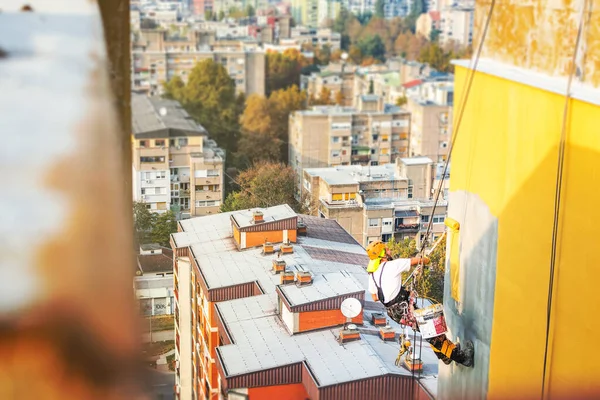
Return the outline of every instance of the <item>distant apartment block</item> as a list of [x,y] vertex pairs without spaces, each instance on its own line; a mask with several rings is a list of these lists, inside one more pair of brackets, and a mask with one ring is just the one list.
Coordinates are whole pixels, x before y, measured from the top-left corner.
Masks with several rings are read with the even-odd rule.
[[343,0],[318,0],[318,22],[319,26],[323,26],[325,24],[329,21],[334,21],[340,13],[342,9]]
[[309,44],[315,48],[319,47],[328,46],[333,51],[341,49],[341,34],[336,32],[329,28],[311,28],[302,26],[298,26],[291,28],[291,34],[290,38],[300,45]]
[[314,28],[319,27],[320,23],[319,18],[319,4],[320,0],[291,0],[291,13],[294,20],[298,25],[302,25]]
[[[323,218],[334,219],[362,245],[366,247],[371,241],[380,240],[386,242],[391,239],[402,240],[406,238],[415,239],[419,245],[424,240],[433,204],[431,200],[434,187],[434,164],[431,159],[424,157],[397,159],[395,164],[389,164],[382,166],[346,166],[331,168],[308,168],[303,171],[302,191],[310,195],[313,204],[318,204],[313,213]],[[430,234],[429,243],[433,243],[445,229],[443,223],[446,212],[446,205],[442,197],[433,219],[433,228]]]
[[406,109],[411,115],[410,157],[421,156],[428,157],[437,162],[446,161],[452,133],[452,107],[454,100],[454,89],[453,82],[427,82],[417,81],[413,87],[408,88],[409,92]]
[[134,94],[132,98],[133,130],[133,199],[142,202],[153,212],[161,213],[171,209],[180,218],[217,213],[223,200],[223,168],[225,160],[225,152],[217,147],[215,142],[209,139],[206,130],[191,119],[178,102]]
[[[430,398],[408,370],[393,364],[398,348],[397,340],[383,341],[382,329],[393,337],[402,329],[392,321],[390,329],[374,325],[374,314],[382,310],[365,295],[369,278],[364,268],[368,261],[364,250],[336,221],[297,214],[286,204],[263,209],[238,211],[180,221],[178,232],[171,236],[175,268],[174,279],[176,326],[176,392],[179,399],[285,399],[292,400],[357,398],[354,394],[386,393],[382,398]],[[365,307],[347,320],[339,307],[345,299],[355,299]],[[437,359],[424,344],[421,353],[426,375],[437,370]],[[430,374],[427,379],[435,386],[436,379]]]
[[421,14],[418,18],[416,22],[416,33],[428,39],[430,39],[432,31],[440,31],[441,25],[441,19],[439,11],[429,11],[429,12]]
[[395,162],[396,158],[408,157],[408,150],[410,130],[410,113],[397,107],[384,105],[381,97],[372,95],[362,95],[359,100],[357,108],[334,106],[316,106],[308,110],[298,111],[290,115],[289,163],[296,172],[299,184],[302,180],[302,170],[306,168],[317,168],[348,165],[382,165]]
[[237,92],[249,95],[255,93],[265,95],[265,53],[255,45],[247,44],[240,41],[216,41],[215,31],[193,31],[184,37],[172,37],[164,30],[141,30],[133,43],[132,68],[132,84],[134,90],[146,92],[150,95],[162,94],[162,82],[168,81],[175,76],[180,76],[186,83],[190,72],[198,62],[207,59],[211,59],[225,67],[235,83]]
[[474,8],[470,7],[458,7],[449,7],[442,10],[440,14],[440,29],[441,31],[439,39],[440,43],[445,44],[453,43],[466,47],[472,45],[473,38],[474,18]]

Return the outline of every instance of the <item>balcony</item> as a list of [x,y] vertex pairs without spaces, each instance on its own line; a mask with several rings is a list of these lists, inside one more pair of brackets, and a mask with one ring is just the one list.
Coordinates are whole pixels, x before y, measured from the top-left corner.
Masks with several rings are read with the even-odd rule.
[[190,190],[179,190],[179,197],[190,197]]
[[210,185],[221,184],[221,178],[218,176],[214,177],[210,177],[196,178],[194,180],[194,184],[197,185]]
[[399,224],[395,226],[395,232],[415,232],[419,231],[420,226],[421,225],[417,223],[415,224]]

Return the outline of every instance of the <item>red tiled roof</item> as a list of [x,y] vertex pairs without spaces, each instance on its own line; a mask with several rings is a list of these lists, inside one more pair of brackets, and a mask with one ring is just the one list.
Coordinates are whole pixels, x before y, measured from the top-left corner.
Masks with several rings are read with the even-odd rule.
[[420,79],[415,79],[417,80],[410,81],[403,84],[403,87],[407,89],[410,88],[415,87],[421,84],[422,84],[423,81]]
[[440,12],[438,11],[430,11],[429,14],[433,21],[439,21],[440,19]]

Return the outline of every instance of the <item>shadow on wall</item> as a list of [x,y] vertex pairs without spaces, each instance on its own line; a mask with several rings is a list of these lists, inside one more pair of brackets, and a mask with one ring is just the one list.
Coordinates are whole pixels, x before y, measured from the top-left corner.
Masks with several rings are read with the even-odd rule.
[[[463,343],[467,340],[472,340],[475,346],[475,368],[468,368],[453,364],[447,366],[440,364],[438,395],[439,399],[469,398],[482,399],[487,397],[488,376],[496,271],[496,263],[498,232],[498,220],[491,214],[487,205],[475,194],[461,191],[450,193],[449,209],[448,216],[460,222],[460,282],[459,287],[460,303],[451,297],[451,281],[449,259],[446,264],[444,295],[445,316],[450,330],[450,337]],[[450,246],[446,252],[450,255]]]

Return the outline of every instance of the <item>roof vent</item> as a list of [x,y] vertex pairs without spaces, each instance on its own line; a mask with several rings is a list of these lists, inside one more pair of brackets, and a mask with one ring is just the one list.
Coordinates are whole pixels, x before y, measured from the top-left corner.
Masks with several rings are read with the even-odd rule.
[[265,241],[265,243],[263,245],[263,254],[273,254],[274,252],[274,248],[273,244],[267,241]]
[[313,278],[311,273],[307,271],[297,271],[296,274],[296,285],[299,286],[304,286],[311,285],[313,282]]
[[387,324],[387,319],[383,313],[372,313],[371,318],[371,323],[376,326],[386,326]]
[[307,226],[303,221],[302,223],[301,221],[297,223],[297,234],[301,236],[307,236]]
[[345,328],[341,330],[340,329],[339,342],[341,343],[345,343],[357,340],[360,340],[360,334],[355,324],[350,324]]
[[380,327],[379,332],[380,338],[384,341],[395,341],[395,331],[391,326],[388,325]]
[[290,284],[294,283],[295,279],[295,276],[293,272],[291,271],[285,271],[280,274],[281,284],[283,285]]
[[258,210],[257,210],[253,212],[253,221],[255,224],[264,222],[264,215],[262,211]]
[[286,263],[284,260],[280,259],[274,259],[272,265],[272,271],[274,274],[278,274],[286,271]]
[[281,253],[286,254],[292,254],[293,252],[293,247],[288,241],[287,243],[283,243],[280,247],[280,249]]

